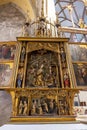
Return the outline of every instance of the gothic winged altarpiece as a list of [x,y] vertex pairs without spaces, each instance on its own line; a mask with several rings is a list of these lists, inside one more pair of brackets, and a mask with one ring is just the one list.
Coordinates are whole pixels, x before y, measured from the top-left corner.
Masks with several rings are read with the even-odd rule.
[[[6,67],[6,64],[9,69],[5,69],[3,70],[8,72],[10,76],[8,76],[4,75],[8,82],[7,87],[4,78],[2,82],[0,80],[0,89],[3,89],[7,91],[11,94],[12,98],[12,107],[13,105],[12,113],[11,122],[16,122],[41,123],[48,122],[69,121],[74,121],[75,119],[74,115],[73,114],[73,102],[75,94],[79,92],[79,89],[75,87],[73,82],[71,70],[71,64],[68,52],[68,39],[66,38],[48,38],[42,37],[44,38],[37,37],[39,38],[31,37],[18,37],[17,39],[17,43],[15,43],[15,47],[13,44],[12,47],[13,51],[14,49],[15,57],[11,57],[11,53],[10,56],[6,59],[5,57],[4,59],[3,66],[0,63],[1,69]],[[10,71],[12,71],[12,75],[10,75]]]
[[74,103],[74,99],[75,95],[79,93],[80,90],[85,90],[87,87],[87,44],[73,43],[68,43],[69,39],[64,38],[63,32],[60,31],[59,28],[61,26],[59,22],[58,17],[53,25],[50,20],[49,22],[44,15],[44,0],[42,0],[41,16],[34,22],[26,21],[23,27],[22,36],[18,37],[16,42],[6,42],[0,43],[0,90],[4,90],[10,93],[12,98],[12,114],[10,122],[13,123],[50,123],[56,123],[62,121],[75,121],[75,116],[73,111]]

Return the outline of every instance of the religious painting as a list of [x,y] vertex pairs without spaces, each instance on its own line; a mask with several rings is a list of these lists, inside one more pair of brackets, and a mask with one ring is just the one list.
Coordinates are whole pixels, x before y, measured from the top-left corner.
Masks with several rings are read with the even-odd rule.
[[37,96],[36,98],[32,98],[31,108],[30,111],[30,115],[33,116],[42,116],[40,115],[45,116],[49,116],[47,115],[51,116],[54,115],[58,115],[58,110],[57,103],[55,98],[39,97],[39,99]]
[[14,58],[16,47],[15,45],[2,44],[1,46],[0,44],[0,60],[14,60]]
[[85,44],[81,45],[83,44],[69,44],[70,52],[72,60],[73,61],[86,61],[87,63],[87,45]]
[[83,86],[83,87],[87,86],[87,64],[82,64],[78,63],[80,64],[73,64],[75,76],[76,80],[77,86],[81,86],[79,87]]
[[21,116],[27,116],[28,114],[28,98],[26,96],[22,96],[19,98],[18,107],[18,115]]
[[12,73],[13,63],[3,63],[5,64],[0,64],[0,86],[2,87],[6,87],[11,85],[11,81]]
[[54,52],[42,49],[41,50],[35,51],[32,52],[28,54],[28,58],[27,61],[28,61],[27,65],[26,80],[26,87],[31,87],[46,88],[53,88],[58,87],[60,86],[59,77],[58,61],[58,54]]

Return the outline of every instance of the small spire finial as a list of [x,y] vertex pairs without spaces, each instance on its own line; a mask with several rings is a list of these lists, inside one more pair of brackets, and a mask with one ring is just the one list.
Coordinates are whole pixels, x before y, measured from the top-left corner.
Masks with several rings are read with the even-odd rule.
[[59,19],[58,18],[58,14],[56,12],[56,24],[55,22],[56,27],[59,27],[60,25]]
[[41,13],[41,17],[44,17],[44,0],[42,0],[42,4]]

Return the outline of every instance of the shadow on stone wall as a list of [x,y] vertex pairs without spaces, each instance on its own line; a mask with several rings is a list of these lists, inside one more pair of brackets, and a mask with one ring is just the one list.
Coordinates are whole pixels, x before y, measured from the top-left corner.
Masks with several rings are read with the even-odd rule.
[[4,91],[0,91],[0,126],[2,126],[3,125],[9,121],[10,121],[10,119],[12,112],[12,102],[11,95],[8,93]]

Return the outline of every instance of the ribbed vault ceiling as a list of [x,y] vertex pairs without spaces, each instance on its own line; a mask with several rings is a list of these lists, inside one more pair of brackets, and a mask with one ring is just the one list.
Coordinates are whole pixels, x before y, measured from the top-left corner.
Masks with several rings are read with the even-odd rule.
[[[79,24],[79,20],[81,19],[83,20],[85,25],[87,25],[87,0],[53,0],[55,1],[55,5],[56,11],[58,15],[59,20],[61,24],[61,26],[71,27],[80,28]],[[68,34],[66,33],[67,36],[73,38],[73,36],[75,36],[74,38],[79,41],[87,41],[87,37],[86,35],[78,34],[74,34],[76,35],[69,33]],[[71,12],[69,8],[69,7],[71,6]]]

